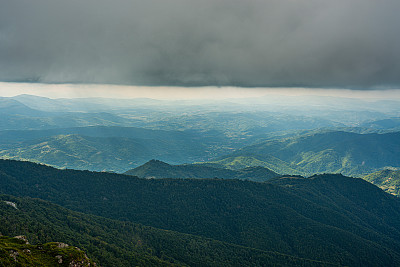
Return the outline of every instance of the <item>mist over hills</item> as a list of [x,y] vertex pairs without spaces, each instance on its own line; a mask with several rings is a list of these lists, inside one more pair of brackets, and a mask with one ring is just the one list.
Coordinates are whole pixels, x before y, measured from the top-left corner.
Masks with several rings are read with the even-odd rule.
[[[377,135],[372,138],[360,136],[353,139],[343,133],[344,141],[340,144],[334,134],[327,134],[338,130],[356,133],[388,133],[398,130],[396,118],[391,117],[396,113],[394,106],[389,103],[385,108],[368,108],[369,102],[360,100],[328,97],[311,97],[293,98],[285,105],[284,98],[269,98],[270,105],[263,105],[262,99],[235,100],[210,102],[204,101],[165,101],[146,99],[128,99],[122,100],[99,98],[69,99],[54,99],[24,95],[11,98],[2,98],[0,133],[0,157],[5,158],[28,160],[66,168],[124,172],[140,165],[152,159],[157,159],[173,164],[201,162],[210,166],[237,169],[254,166],[264,166],[278,173],[308,175],[325,172],[341,172],[348,175],[363,175],[387,166],[397,166],[396,146],[388,147],[389,141],[385,145],[384,151],[379,151],[380,140],[389,136]],[[293,137],[291,142],[298,143],[289,145],[287,139]],[[375,137],[379,139],[373,148]],[[343,101],[340,105],[334,104]]]
[[15,100],[0,98],[0,130],[21,130],[44,129],[62,128],[71,127],[76,127],[94,125],[103,125],[112,126],[119,125],[130,126],[132,120],[128,120],[114,114],[103,112],[90,113],[80,112],[49,112],[33,109]]
[[[224,131],[232,131],[239,125],[241,130],[264,127],[264,131],[283,131],[293,129],[312,129],[326,127],[334,127],[357,126],[364,122],[392,118],[400,115],[397,109],[399,102],[395,101],[369,101],[347,98],[314,96],[294,97],[283,96],[279,97],[251,98],[244,100],[239,99],[213,100],[204,101],[194,100],[169,101],[165,100],[141,99],[78,98],[74,99],[53,99],[28,95],[22,95],[10,98],[1,98],[5,101],[16,101],[26,107],[51,117],[56,115],[80,117],[90,113],[106,115],[108,112],[109,120],[101,121],[89,121],[85,126],[92,125],[105,125],[145,127],[169,129],[214,129],[218,128]],[[83,126],[82,124],[64,126],[52,123],[48,126],[63,128],[77,126]],[[22,113],[16,110],[14,114]]]
[[18,101],[8,98],[0,98],[0,112],[3,116],[8,115],[14,114],[19,115],[23,115],[38,116],[46,114],[46,112],[35,109],[33,109]]

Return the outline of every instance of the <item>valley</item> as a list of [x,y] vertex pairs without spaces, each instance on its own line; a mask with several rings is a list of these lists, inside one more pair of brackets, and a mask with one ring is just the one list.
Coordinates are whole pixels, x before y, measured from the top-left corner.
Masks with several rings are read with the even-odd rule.
[[[396,103],[391,103],[381,108],[370,109],[367,102],[345,98],[346,106],[334,104],[344,100],[320,97],[296,102],[284,103],[282,99],[272,99],[271,105],[257,104],[260,99],[247,100],[201,101],[166,101],[146,99],[121,100],[96,98],[76,99],[52,99],[27,95],[10,98],[1,98],[0,105],[1,120],[0,129],[0,158],[32,161],[62,168],[123,173],[154,159],[174,165],[185,164],[204,164],[208,166],[236,169],[260,166],[265,167],[279,174],[300,175],[308,176],[317,173],[341,173],[352,176],[360,177],[388,167],[396,168],[400,166],[396,156],[399,152]],[[345,118],[336,116],[347,112],[354,114]],[[317,102],[326,103],[326,107],[317,106]],[[352,111],[347,106],[354,106]]]

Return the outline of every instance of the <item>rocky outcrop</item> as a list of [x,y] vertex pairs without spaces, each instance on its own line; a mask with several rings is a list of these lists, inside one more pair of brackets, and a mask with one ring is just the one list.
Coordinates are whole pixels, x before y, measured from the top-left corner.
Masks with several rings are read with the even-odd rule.
[[61,242],[55,242],[43,244],[33,245],[30,244],[25,236],[17,236],[13,238],[4,236],[0,236],[0,262],[4,264],[4,266],[59,266],[80,267],[97,266],[94,262],[90,260],[84,252],[78,248]]

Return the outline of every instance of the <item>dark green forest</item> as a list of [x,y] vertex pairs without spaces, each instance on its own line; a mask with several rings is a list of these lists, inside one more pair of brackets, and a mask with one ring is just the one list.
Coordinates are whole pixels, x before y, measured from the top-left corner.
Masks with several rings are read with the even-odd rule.
[[[3,195],[0,198],[0,210],[2,221],[0,232],[12,235],[19,233],[26,235],[32,244],[40,244],[54,240],[62,240],[85,250],[90,258],[104,266],[223,266],[263,266],[267,265],[286,266],[328,266],[328,263],[302,259],[288,255],[269,251],[264,251],[222,242],[207,238],[158,229],[151,227],[125,221],[118,221],[72,211],[39,199],[26,198],[19,198]],[[8,205],[3,201],[8,201],[16,204],[17,209]]]
[[264,183],[235,180],[213,179],[142,179],[125,175],[69,170],[60,170],[32,163],[4,160],[0,162],[0,193],[38,198],[53,202],[72,210],[110,218],[208,238],[237,245],[265,251],[272,251],[297,257],[343,265],[361,266],[396,265],[400,262],[400,204],[399,200],[364,180],[337,175],[319,175],[307,178],[297,176],[276,178]]
[[143,165],[128,171],[124,174],[140,177],[139,178],[207,178],[234,179],[248,180],[262,182],[280,176],[280,175],[266,168],[258,166],[259,167],[249,167],[237,170],[208,166],[204,164],[171,165],[161,161],[155,160],[151,160]]

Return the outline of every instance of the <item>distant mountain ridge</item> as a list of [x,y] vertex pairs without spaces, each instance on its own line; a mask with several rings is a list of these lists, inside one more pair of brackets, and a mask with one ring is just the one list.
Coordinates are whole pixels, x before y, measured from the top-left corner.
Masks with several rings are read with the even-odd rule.
[[92,126],[44,130],[6,130],[0,131],[0,157],[8,159],[27,160],[38,162],[61,168],[86,169],[98,171],[104,171],[125,172],[130,169],[137,167],[154,158],[174,164],[192,163],[196,162],[200,165],[235,170],[259,166],[267,168],[276,173],[307,176],[317,173],[341,173],[351,176],[362,177],[368,174],[386,167],[400,167],[400,132],[395,132],[379,134],[361,134],[350,132],[326,130],[314,131],[283,138],[276,137],[241,148],[234,148],[240,145],[225,137],[221,133],[190,131],[168,131],[129,127]]
[[93,113],[85,112],[49,112],[35,109],[16,100],[9,98],[0,97],[0,130],[21,130],[44,129],[48,129],[74,127],[95,125],[114,126],[132,126],[137,120],[124,118],[116,114],[104,112],[91,112]]
[[239,149],[232,154],[221,158],[222,161],[224,158],[244,156],[248,157],[251,156],[259,160],[268,162],[268,158],[272,156],[286,163],[290,167],[308,175],[316,173],[342,173],[348,175],[362,176],[388,166],[396,167],[400,166],[400,132],[387,133],[383,134],[361,134],[337,131],[326,131],[328,132],[314,133],[293,137],[268,141],[256,144]]
[[[253,107],[247,103],[223,101],[206,102],[198,101],[159,101],[148,99],[125,99],[121,100],[104,98],[55,99],[26,95],[13,97],[0,97],[0,157],[5,158],[38,162],[61,168],[86,169],[100,171],[124,172],[140,165],[153,158],[175,164],[200,162],[210,167],[226,168],[235,170],[250,167],[260,166],[268,168],[276,173],[308,176],[317,173],[342,173],[346,175],[361,177],[385,167],[399,167],[399,136],[395,133],[383,135],[348,133],[357,131],[363,133],[395,131],[400,123],[395,111],[397,101],[375,102],[390,107],[386,112],[385,106],[379,113],[374,108],[363,110],[370,102],[361,101],[356,114],[351,110],[333,110],[321,108],[317,105],[301,112],[296,109],[278,109],[260,106]],[[340,108],[360,102],[354,99],[312,97],[312,104],[335,99],[345,102],[338,102]],[[294,105],[299,99],[290,97]],[[333,130],[338,127],[349,132]],[[286,102],[279,96],[282,105]],[[355,126],[368,128],[351,128]]]
[[3,116],[10,114],[17,115],[26,115],[35,116],[42,115],[45,113],[44,112],[37,110],[31,108],[15,100],[6,98],[1,98],[0,96],[0,114]]
[[232,179],[238,179],[256,181],[265,181],[280,176],[280,175],[264,167],[249,167],[238,170],[233,170],[206,166],[199,164],[171,165],[158,160],[151,160],[143,165],[128,171],[124,174],[136,176],[142,178],[209,178]]
[[0,157],[9,159],[28,160],[61,168],[86,169],[100,171],[108,171],[123,172],[140,165],[155,157],[175,163],[182,163],[188,161],[197,161],[208,157],[211,145],[218,141],[218,137],[210,137],[205,134],[201,135],[195,132],[155,130],[131,127],[112,127],[95,126],[91,127],[82,127],[46,130],[6,131],[0,131]]
[[395,129],[399,130],[400,128],[400,118],[396,117],[392,117],[394,118],[390,118],[379,120],[369,121],[365,122],[360,125],[361,127],[377,129]]

